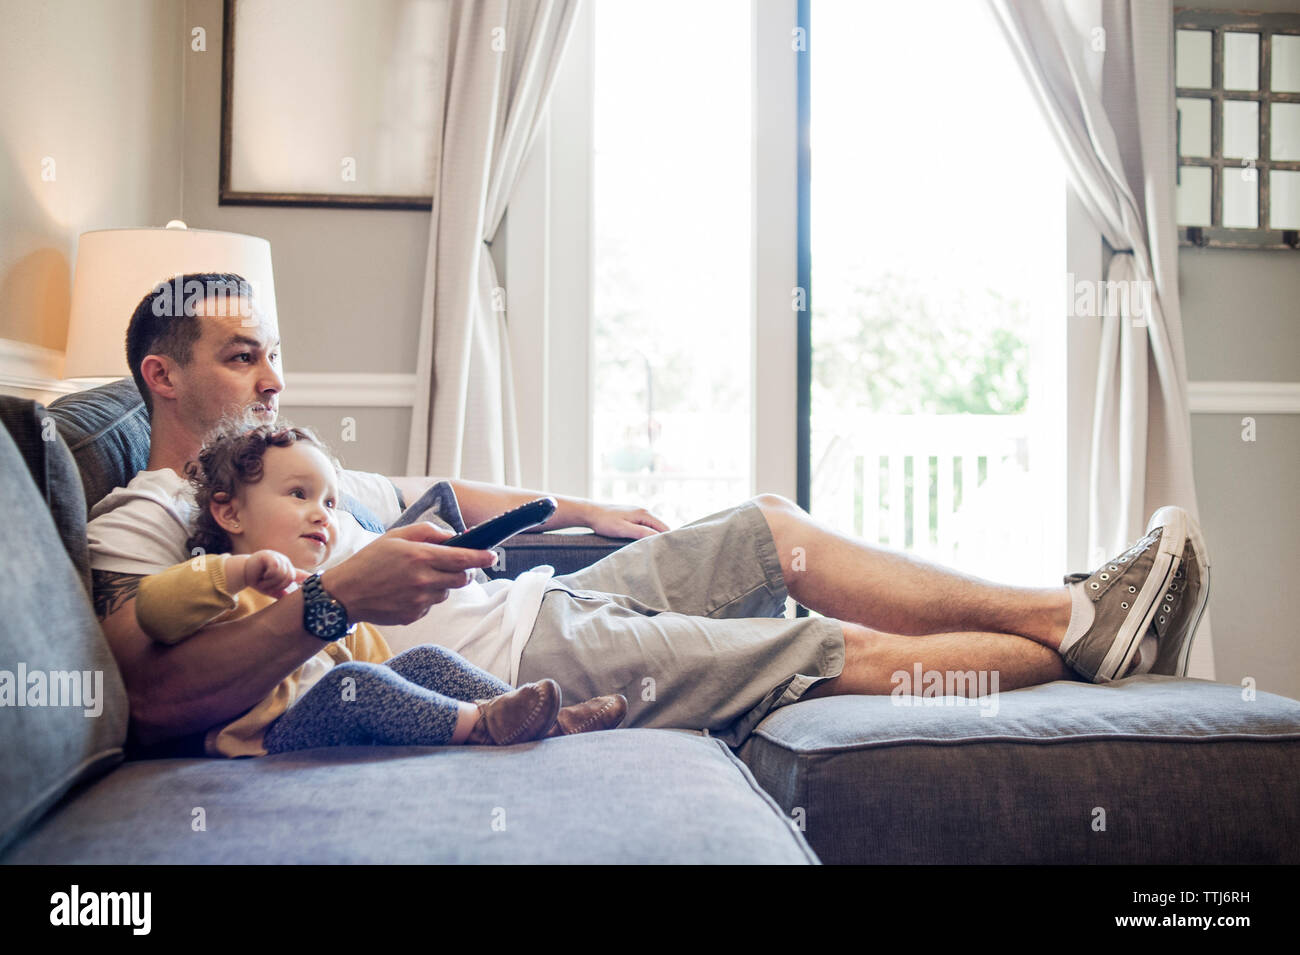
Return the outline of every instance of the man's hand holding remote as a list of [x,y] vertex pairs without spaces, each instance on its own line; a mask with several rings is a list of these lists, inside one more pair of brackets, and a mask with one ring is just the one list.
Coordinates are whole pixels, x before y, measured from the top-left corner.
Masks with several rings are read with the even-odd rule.
[[465,586],[472,580],[471,569],[491,567],[497,558],[492,551],[439,546],[441,542],[455,535],[429,522],[417,522],[388,532],[320,576],[325,590],[343,604],[352,622],[363,621],[383,625],[409,624],[424,616],[431,606],[446,600],[449,590]]

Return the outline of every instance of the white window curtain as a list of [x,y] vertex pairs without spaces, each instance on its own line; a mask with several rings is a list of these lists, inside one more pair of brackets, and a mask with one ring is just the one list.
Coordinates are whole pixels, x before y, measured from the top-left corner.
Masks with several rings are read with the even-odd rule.
[[[1063,152],[1073,186],[1113,253],[1106,267],[1106,283],[1150,283],[1150,305],[1139,295],[1115,295],[1116,308],[1103,316],[1090,452],[1089,553],[1098,564],[1144,533],[1146,519],[1158,506],[1176,503],[1198,517],[1192,462],[1186,364],[1177,283],[1177,229],[1175,221],[1175,103],[1173,77],[1173,18],[1170,0],[987,0]],[[1200,624],[1190,657],[1189,676],[1215,678],[1208,609]]]
[[447,76],[440,166],[433,205],[418,349],[416,390],[406,472],[519,485],[520,467],[511,364],[505,324],[507,297],[499,285],[488,245],[499,227],[527,150],[537,132],[580,0],[452,0],[449,16]]

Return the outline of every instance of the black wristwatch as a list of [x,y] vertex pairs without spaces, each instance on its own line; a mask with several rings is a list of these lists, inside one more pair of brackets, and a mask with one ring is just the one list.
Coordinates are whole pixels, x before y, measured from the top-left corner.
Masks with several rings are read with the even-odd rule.
[[327,592],[320,583],[320,573],[312,575],[300,585],[304,595],[303,616],[304,629],[326,642],[332,642],[354,632],[357,626],[354,622],[350,624],[345,606]]

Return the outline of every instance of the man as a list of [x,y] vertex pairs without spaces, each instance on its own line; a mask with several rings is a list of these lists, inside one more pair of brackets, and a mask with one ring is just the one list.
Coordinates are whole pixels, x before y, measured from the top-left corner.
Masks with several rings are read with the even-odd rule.
[[[246,710],[321,648],[322,636],[305,626],[304,599],[336,600],[350,620],[386,625],[396,650],[405,626],[433,620],[421,638],[449,646],[513,683],[553,677],[570,699],[622,691],[630,701],[628,725],[706,728],[737,745],[772,708],[825,694],[890,694],[899,670],[986,671],[1006,690],[1078,675],[1101,682],[1139,669],[1179,673],[1208,592],[1208,560],[1196,526],[1179,507],[1158,510],[1144,538],[1092,574],[1075,574],[1060,589],[1004,586],[958,573],[835,533],[780,496],[765,494],[672,531],[644,509],[556,496],[560,507],[544,527],[587,526],[605,535],[640,538],[579,573],[552,579],[543,567],[522,580],[475,583],[469,571],[490,565],[492,553],[438,546],[449,535],[423,521],[377,536],[340,513],[338,552],[307,599],[300,589],[248,618],[216,624],[175,647],[154,645],[134,620],[134,594],[140,577],[186,559],[185,522],[193,510],[181,477],[213,424],[233,412],[254,421],[274,419],[283,389],[278,328],[259,311],[239,276],[205,274],[181,279],[204,289],[183,307],[150,292],[134,313],[126,342],[130,367],[151,415],[152,439],[149,468],[95,507],[88,529],[97,609],[129,694],[135,740],[146,745],[199,732]],[[539,496],[539,492],[457,480],[452,483],[468,526]],[[350,492],[388,519],[401,510],[398,496],[381,476],[350,472]],[[391,478],[408,501],[430,486],[430,478]],[[787,594],[824,616],[789,619],[782,616]]]

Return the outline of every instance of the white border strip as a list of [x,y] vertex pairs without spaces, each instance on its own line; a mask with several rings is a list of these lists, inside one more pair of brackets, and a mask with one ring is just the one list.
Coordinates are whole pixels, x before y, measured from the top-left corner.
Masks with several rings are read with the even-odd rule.
[[308,406],[313,407],[411,407],[415,402],[416,374],[380,373],[331,373],[291,372],[286,375],[286,399],[281,402],[284,407]]
[[[395,373],[323,373],[299,372],[288,374],[286,385],[292,398],[285,407],[412,407],[415,397],[415,375]],[[1300,414],[1300,382],[1195,381],[1189,383],[1189,407],[1193,414]],[[23,390],[62,394],[74,392],[114,378],[75,381],[62,378],[63,354],[55,350],[15,340],[0,339],[0,392]]]
[[1300,382],[1204,381],[1189,382],[1189,408],[1192,413],[1213,414],[1217,413],[1270,414],[1300,413]]
[[[284,407],[411,407],[415,399],[415,375],[382,373],[333,373],[291,372],[286,376],[287,400]],[[0,339],[0,392],[31,391],[60,395],[83,390],[118,378],[75,379],[63,379],[64,354],[55,350],[14,340]]]
[[63,382],[64,354],[56,350],[16,340],[0,339],[0,389],[17,389],[64,393],[79,390],[76,384]]

